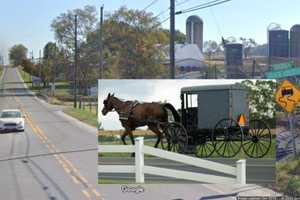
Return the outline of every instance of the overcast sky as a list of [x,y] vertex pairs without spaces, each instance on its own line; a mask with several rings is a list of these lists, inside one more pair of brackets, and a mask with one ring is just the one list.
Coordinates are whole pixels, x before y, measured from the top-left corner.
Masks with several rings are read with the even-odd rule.
[[[111,12],[126,4],[127,8],[143,9],[153,0],[28,0],[24,1],[20,0],[2,0],[0,8],[1,17],[0,18],[0,54],[4,54],[7,59],[7,51],[11,46],[18,43],[22,43],[34,52],[34,56],[37,57],[39,50],[43,48],[47,42],[54,41],[54,35],[50,27],[52,20],[60,14],[70,9],[81,8],[86,5],[94,5],[99,9],[100,5],[104,3],[105,9],[105,13]],[[283,28],[290,29],[292,25],[300,23],[300,0],[233,0],[229,2],[209,9],[201,10],[176,16],[176,28],[185,33],[185,21],[189,15],[198,15],[204,20],[204,40],[215,40],[220,41],[221,36],[227,37],[232,36],[239,38],[241,36],[254,38],[258,43],[266,43],[267,39],[267,27],[270,23],[275,22],[281,24]],[[170,0],[159,0],[146,10],[156,15],[168,9]],[[176,9],[177,11],[207,2],[208,0],[177,0],[178,5]],[[168,16],[169,12],[166,12],[160,16],[160,22]],[[169,20],[162,24],[164,28],[169,28]]]
[[[99,108],[101,112],[103,105],[103,100],[107,97],[108,93],[115,93],[115,97],[121,98],[125,100],[136,100],[145,102],[166,101],[172,104],[176,109],[180,109],[180,91],[182,87],[196,86],[207,85],[214,85],[231,84],[243,81],[241,80],[102,80],[98,83],[100,84],[98,96],[99,100]],[[103,127],[106,130],[118,130],[123,129],[119,121],[118,115],[114,112],[112,112],[103,117],[100,111],[99,113],[99,117]]]

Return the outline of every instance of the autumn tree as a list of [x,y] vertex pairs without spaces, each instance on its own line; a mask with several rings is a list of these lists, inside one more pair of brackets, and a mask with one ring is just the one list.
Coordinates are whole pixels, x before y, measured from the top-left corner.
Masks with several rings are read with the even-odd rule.
[[[120,9],[108,15],[105,20],[103,30],[105,51],[108,58],[105,62],[111,63],[117,67],[118,74],[119,74],[124,78],[159,78],[166,74],[166,67],[162,65],[163,57],[161,53],[156,47],[157,44],[162,43],[166,43],[167,39],[163,33],[159,31],[160,27],[157,27],[158,22],[152,13],[148,13],[144,11],[129,9],[122,7]],[[108,69],[109,67],[106,63],[105,68]],[[165,39],[163,42],[161,38]]]

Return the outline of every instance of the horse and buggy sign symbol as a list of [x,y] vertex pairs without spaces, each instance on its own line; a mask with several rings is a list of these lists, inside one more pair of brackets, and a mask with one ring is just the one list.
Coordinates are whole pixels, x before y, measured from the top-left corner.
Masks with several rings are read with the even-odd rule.
[[[124,110],[128,110],[128,106],[131,107],[129,117],[127,121],[122,121],[125,129],[124,134],[130,135],[130,131],[135,129],[140,124],[147,125],[153,132],[157,132],[158,128],[163,133],[156,143],[155,147],[160,143],[162,147],[168,150],[180,153],[189,154],[195,154],[197,157],[206,158],[216,155],[227,158],[235,157],[242,149],[247,156],[254,158],[262,158],[268,153],[271,147],[272,137],[270,129],[266,123],[259,119],[250,119],[249,111],[248,90],[239,84],[234,84],[230,85],[196,86],[182,88],[180,93],[181,103],[181,108],[177,112],[171,104],[162,104],[158,107],[169,109],[175,118],[174,122],[167,120],[162,121],[158,116],[148,114],[152,112],[141,114],[141,111],[156,107],[158,105],[151,103],[140,103],[134,107],[130,106],[133,102],[126,101],[122,102],[112,95],[109,94],[104,103],[104,107],[102,113],[106,114],[109,111],[115,111],[122,113],[121,105],[124,105]],[[149,117],[141,119],[141,115]],[[114,102],[120,102],[115,106]],[[136,126],[128,127],[133,124]],[[121,138],[125,144],[124,138]]]
[[294,85],[287,80],[284,80],[279,87],[276,93],[276,100],[277,102],[283,109],[289,113],[292,113],[295,109],[300,99],[300,90]]

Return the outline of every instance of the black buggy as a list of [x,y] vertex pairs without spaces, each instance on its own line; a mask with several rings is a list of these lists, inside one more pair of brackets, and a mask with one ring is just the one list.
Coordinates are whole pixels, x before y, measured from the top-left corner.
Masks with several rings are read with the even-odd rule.
[[265,156],[271,148],[272,138],[270,129],[264,121],[256,119],[249,119],[248,90],[239,84],[231,85],[204,86],[186,87],[181,89],[181,123],[172,122],[167,125],[164,131],[165,137],[161,145],[169,143],[169,150],[189,154],[193,153],[197,156],[203,158],[209,158],[215,151],[220,157],[230,158],[236,155],[243,149],[246,155],[252,158],[261,158]]

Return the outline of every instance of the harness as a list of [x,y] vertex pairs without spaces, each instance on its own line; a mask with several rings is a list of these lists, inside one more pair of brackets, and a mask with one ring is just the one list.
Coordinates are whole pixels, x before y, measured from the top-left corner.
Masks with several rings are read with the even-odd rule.
[[129,120],[130,117],[132,117],[132,113],[134,108],[139,104],[139,102],[135,100],[136,101],[131,102],[131,104],[129,106],[127,111],[119,112],[119,119],[121,120],[125,120],[125,121]]

